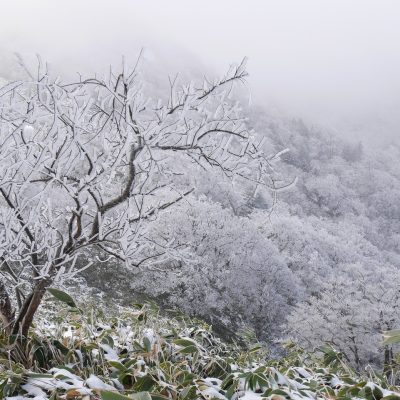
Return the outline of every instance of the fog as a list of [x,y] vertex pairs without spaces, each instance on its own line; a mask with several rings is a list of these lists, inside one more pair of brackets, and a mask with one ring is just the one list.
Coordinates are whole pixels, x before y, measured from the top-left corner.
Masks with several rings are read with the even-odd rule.
[[205,0],[201,2],[187,1],[146,1],[123,0],[104,1],[50,0],[9,1],[1,2],[2,14],[0,32],[0,74],[9,77],[13,75],[12,52],[18,52],[27,57],[37,53],[63,73],[96,70],[120,60],[122,53],[133,64],[141,48],[145,48],[145,55],[160,76],[186,71],[223,73],[229,65],[247,55],[249,76],[248,83],[253,102],[284,113],[327,125],[346,135],[380,141],[396,140],[399,135],[400,79],[400,3],[395,0],[375,0],[329,1],[313,0],[293,1],[283,0],[267,1]]

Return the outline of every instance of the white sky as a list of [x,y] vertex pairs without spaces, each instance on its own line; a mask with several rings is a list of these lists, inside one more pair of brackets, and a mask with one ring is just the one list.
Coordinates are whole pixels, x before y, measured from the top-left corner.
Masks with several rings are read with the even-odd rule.
[[122,53],[133,61],[143,45],[150,54],[155,54],[156,70],[164,74],[190,69],[224,71],[229,64],[248,55],[249,84],[255,101],[313,120],[356,131],[393,138],[400,135],[400,0],[204,0],[200,1],[184,0],[0,0],[1,13],[0,36],[0,72],[9,69],[9,52],[16,51],[23,53],[38,53],[62,70],[99,69],[120,59]]

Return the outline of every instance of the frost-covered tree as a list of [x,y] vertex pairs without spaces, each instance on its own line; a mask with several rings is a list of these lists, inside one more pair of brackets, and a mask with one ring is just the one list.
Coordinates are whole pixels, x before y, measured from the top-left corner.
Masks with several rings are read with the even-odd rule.
[[[49,286],[75,276],[79,271],[92,265],[91,255],[97,254],[97,261],[105,261],[111,256],[132,265],[143,265],[147,261],[139,258],[143,253],[154,260],[162,253],[174,256],[180,252],[173,239],[166,242],[162,237],[147,237],[148,226],[159,214],[188,196],[194,189],[181,184],[177,177],[184,173],[189,165],[196,164],[201,168],[215,170],[229,178],[239,176],[243,179],[259,180],[258,184],[266,184],[271,169],[270,160],[261,150],[258,142],[246,126],[239,107],[231,98],[232,88],[246,77],[245,64],[232,67],[221,80],[181,83],[176,80],[170,82],[170,90],[163,99],[154,100],[147,95],[137,70],[122,69],[116,75],[112,70],[106,78],[80,78],[75,82],[65,82],[53,77],[39,65],[37,74],[28,73],[28,79],[8,83],[0,89],[0,260],[0,315],[6,332],[26,336],[35,314]],[[173,161],[179,154],[179,162]]]
[[[303,291],[299,291],[300,304],[292,310],[289,322],[289,332],[296,331],[296,336],[302,344],[310,348],[322,345],[324,341],[337,344],[355,364],[363,365],[370,362],[380,366],[384,360],[379,330],[388,329],[388,324],[396,328],[400,323],[396,285],[398,281],[397,272],[400,260],[399,219],[400,149],[398,141],[384,147],[355,143],[348,132],[338,133],[324,127],[308,126],[301,121],[259,110],[252,118],[251,123],[257,131],[263,125],[269,148],[279,150],[290,145],[291,152],[283,155],[279,170],[286,176],[298,176],[298,186],[289,193],[283,193],[274,213],[270,217],[260,210],[252,215],[269,235],[294,276],[300,280]],[[362,298],[364,292],[369,300]],[[350,327],[353,319],[356,326]],[[381,311],[384,318],[379,320]],[[349,347],[354,339],[353,348]]]
[[271,339],[278,331],[290,309],[290,305],[297,301],[299,283],[270,239],[260,231],[257,222],[245,216],[238,216],[230,209],[203,197],[198,199],[190,195],[174,209],[165,213],[154,227],[153,236],[172,240],[190,250],[189,256],[171,264],[160,263],[148,269],[140,268],[133,272],[131,287],[135,291],[145,293],[157,299],[169,307],[173,306],[187,313],[205,318],[228,336],[244,327],[252,327],[259,339]]
[[321,283],[322,289],[312,296],[306,301],[297,305],[288,319],[288,327],[291,336],[297,339],[305,348],[313,350],[327,343],[333,346],[342,352],[347,360],[358,369],[368,364],[377,366],[389,361],[382,345],[382,332],[394,328],[400,319],[400,294],[397,284],[400,278],[399,271],[381,266],[379,272],[372,270],[368,271],[360,264],[346,265],[346,270],[337,271],[337,275],[328,279]]

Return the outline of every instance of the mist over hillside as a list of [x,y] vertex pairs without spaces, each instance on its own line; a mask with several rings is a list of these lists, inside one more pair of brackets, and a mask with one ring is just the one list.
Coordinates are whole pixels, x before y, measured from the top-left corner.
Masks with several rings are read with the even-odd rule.
[[[381,331],[394,328],[400,324],[398,312],[398,290],[399,238],[399,143],[390,133],[382,139],[376,139],[375,133],[386,128],[384,121],[378,128],[372,123],[354,128],[343,120],[343,131],[306,115],[302,118],[282,111],[277,106],[256,104],[251,98],[249,86],[245,84],[237,88],[231,99],[242,103],[247,126],[254,131],[256,140],[262,143],[263,152],[271,157],[272,179],[268,188],[237,177],[233,182],[216,172],[204,171],[193,164],[189,170],[177,172],[180,190],[196,188],[184,201],[158,217],[149,227],[148,235],[155,241],[161,236],[164,243],[173,242],[176,248],[182,248],[183,252],[164,256],[154,264],[126,265],[113,259],[83,272],[88,287],[122,304],[148,299],[155,300],[164,308],[172,308],[209,321],[220,335],[231,340],[251,328],[258,340],[266,341],[279,354],[281,339],[292,337],[310,350],[322,343],[331,343],[346,354],[351,363],[360,367],[369,363],[379,365],[383,362],[380,338]],[[138,53],[137,62],[144,88],[152,99],[166,98],[172,78],[180,81],[202,79],[194,67],[195,58],[189,55],[184,63],[190,67],[178,75],[167,75],[176,65],[161,52],[144,49]],[[33,70],[38,60],[28,53],[20,58],[5,52],[4,83],[23,77],[26,72],[20,61]],[[50,73],[57,72],[64,79],[73,79],[69,64],[57,71],[57,63],[49,63]],[[176,153],[172,162],[178,166],[182,161]],[[93,67],[88,64],[82,70],[89,73]],[[348,344],[348,335],[354,338],[354,343]],[[274,184],[284,189],[273,191]],[[146,250],[139,258],[147,259]],[[209,69],[208,76],[217,76]],[[339,333],[336,329],[338,322],[341,328]]]
[[[275,349],[277,341],[288,335],[299,340],[302,345],[312,349],[322,343],[334,344],[359,366],[369,363],[378,364],[384,361],[380,349],[381,331],[395,328],[399,323],[398,265],[400,260],[399,243],[399,210],[398,205],[400,172],[399,163],[400,147],[394,143],[375,150],[357,141],[344,140],[327,129],[307,126],[302,120],[274,116],[260,109],[253,109],[248,122],[264,140],[263,147],[272,154],[291,148],[275,160],[276,182],[290,183],[296,178],[296,185],[278,192],[276,199],[271,191],[240,181],[233,185],[217,176],[192,171],[186,185],[196,185],[196,192],[172,210],[162,215],[150,232],[154,235],[175,240],[176,246],[186,246],[192,256],[172,262],[167,261],[126,271],[120,266],[117,275],[104,282],[102,273],[85,272],[89,282],[109,294],[122,298],[155,299],[166,308],[173,307],[209,321],[223,337],[231,338],[247,328],[253,328],[258,339],[268,341]],[[354,343],[348,343],[348,336],[354,336]]]
[[118,65],[123,54],[129,65],[134,65],[142,47],[154,73],[147,75],[163,80],[178,73],[209,74],[221,75],[230,63],[239,61],[244,56],[249,58],[248,68],[249,72],[248,84],[253,102],[269,109],[276,108],[285,115],[306,119],[308,124],[320,124],[331,127],[344,137],[355,136],[360,140],[369,139],[374,145],[398,138],[399,76],[400,60],[397,39],[400,34],[398,24],[400,9],[397,0],[385,0],[381,3],[371,0],[355,0],[350,4],[344,0],[330,1],[325,4],[315,0],[306,0],[301,3],[292,0],[262,2],[253,0],[244,9],[239,1],[222,0],[215,4],[211,0],[196,6],[178,0],[167,4],[157,0],[144,4],[136,1],[118,0],[116,4],[104,3],[99,8],[96,2],[91,0],[84,3],[74,0],[69,2],[44,0],[33,3],[27,0],[6,3],[4,20],[1,27],[0,54],[1,59],[0,72],[12,73],[14,67],[10,57],[15,51],[31,59],[37,54],[52,65],[58,74],[99,73],[111,64]]
[[399,3],[393,0],[277,1],[207,1],[197,4],[178,0],[141,2],[134,0],[97,1],[25,0],[4,3],[0,32],[0,399],[192,400],[335,399],[400,399],[400,102]]

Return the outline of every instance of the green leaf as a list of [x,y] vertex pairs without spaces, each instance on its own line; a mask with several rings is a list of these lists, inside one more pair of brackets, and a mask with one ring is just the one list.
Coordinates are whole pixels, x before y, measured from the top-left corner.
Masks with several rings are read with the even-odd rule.
[[144,376],[137,378],[137,380],[133,387],[134,390],[139,392],[143,392],[148,391],[154,386],[155,382],[151,375],[148,374]]
[[67,304],[69,306],[73,308],[77,308],[77,306],[71,296],[64,292],[58,289],[52,288],[48,288],[47,291],[54,297],[58,300],[63,302]]
[[108,364],[113,367],[117,369],[118,371],[123,372],[127,371],[127,367],[123,365],[123,364],[118,361],[108,361]]
[[132,398],[127,396],[122,395],[118,393],[110,391],[105,391],[105,390],[100,392],[102,400],[132,400]]
[[169,397],[159,394],[155,393],[150,393],[151,397],[152,400],[169,400]]
[[190,346],[188,346],[179,350],[179,353],[186,354],[192,353],[196,353],[198,350],[198,348],[196,346],[192,345]]
[[195,399],[196,397],[196,387],[192,385],[185,388],[180,392],[179,397],[180,399],[185,400]]
[[249,354],[254,353],[256,353],[263,348],[262,347],[261,345],[257,345],[255,346],[248,351]]
[[400,341],[400,331],[399,329],[395,329],[397,330],[385,331],[383,334],[383,345],[387,345],[399,343]]
[[133,343],[133,347],[134,346],[136,350],[141,351],[146,351],[145,347],[142,346],[138,341],[134,341]]
[[173,343],[183,347],[194,346],[196,346],[196,343],[194,341],[187,339],[175,339],[173,342]]
[[145,391],[141,392],[140,392],[132,394],[132,398],[135,400],[152,400],[152,398],[149,392]]
[[59,340],[55,339],[54,341],[53,339],[53,344],[63,355],[67,355],[69,353],[70,349],[63,345]]
[[143,343],[145,348],[147,352],[151,352],[151,346],[152,348],[150,340],[146,337],[143,338]]
[[237,391],[238,386],[238,382],[234,381],[231,385],[226,391],[226,397],[230,400]]
[[106,332],[103,332],[101,340],[101,342],[111,347],[112,348],[114,348],[114,341],[112,337]]

